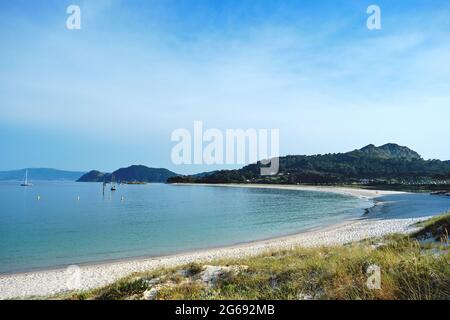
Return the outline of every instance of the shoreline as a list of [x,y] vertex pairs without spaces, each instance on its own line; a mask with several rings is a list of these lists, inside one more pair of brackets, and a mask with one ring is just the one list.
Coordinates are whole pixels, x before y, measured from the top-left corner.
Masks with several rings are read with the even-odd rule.
[[[318,230],[323,230],[351,221],[363,218],[365,213],[351,216],[340,222],[336,222],[315,226],[285,234],[278,235],[249,241],[239,241],[234,243],[215,246],[182,250],[168,254],[156,255],[143,255],[128,257],[102,260],[82,262],[75,264],[79,266],[99,266],[107,264],[128,261],[152,259],[158,258],[175,256],[181,254],[203,251],[204,250],[218,249],[254,243],[255,242],[272,240],[287,237],[294,236],[298,234]],[[173,186],[196,186],[219,187],[250,188],[293,190],[320,192],[328,192],[356,197],[361,199],[372,200],[379,196],[393,193],[400,194],[406,192],[390,191],[368,190],[369,192],[366,194],[363,189],[353,189],[344,187],[316,186],[281,185],[259,184],[211,184],[189,183],[174,183]],[[0,279],[2,276],[26,274],[40,272],[64,270],[69,266],[74,264],[61,264],[47,267],[40,267],[0,273]],[[365,212],[369,211],[378,204],[374,201],[370,207],[357,209]],[[383,192],[380,194],[377,192]]]
[[336,186],[291,185],[287,184],[286,185],[278,184],[239,184],[235,183],[227,184],[216,184],[194,183],[175,183],[170,185],[179,186],[196,186],[219,187],[251,188],[270,189],[292,190],[335,193],[344,195],[353,196],[358,198],[362,198],[373,199],[382,196],[386,195],[399,194],[403,194],[410,193],[405,191],[385,190],[378,190],[346,187]]
[[[427,218],[387,219],[383,220],[375,219],[362,215],[331,225],[321,226],[287,235],[254,241],[184,252],[163,256],[126,258],[112,261],[107,261],[79,264],[81,279],[81,284],[77,290],[88,290],[104,286],[124,277],[136,272],[150,271],[162,267],[172,267],[196,261],[203,262],[224,258],[237,258],[257,255],[271,250],[284,249],[300,246],[308,247],[330,245],[340,245],[373,237],[377,237],[392,233],[408,233],[417,229],[410,226]],[[38,296],[48,296],[69,291],[67,282],[72,274],[67,272],[67,268],[55,268],[55,269],[6,274],[0,275],[0,299],[20,298]],[[371,200],[384,195],[401,194],[406,192],[373,190],[339,187],[324,187],[289,185],[241,185],[237,184],[223,185],[207,185],[205,186],[218,187],[264,188],[330,192],[344,194]],[[369,210],[383,205],[383,203],[376,203]],[[192,184],[179,184],[183,186]]]
[[[307,232],[319,230],[323,230],[340,225],[345,223],[363,218],[365,214],[377,205],[375,200],[370,207],[356,209],[364,212],[361,214],[346,217],[343,221],[328,223],[316,226],[312,226],[298,231],[247,241],[238,241],[234,243],[226,244],[222,245],[181,250],[172,253],[157,255],[143,255],[94,261],[89,261],[76,263],[76,265],[81,267],[86,266],[99,266],[107,264],[131,261],[135,261],[176,256],[182,254],[198,252],[206,250],[219,249],[242,245],[251,244],[255,242],[273,240],[288,237]],[[189,183],[174,183],[173,186],[195,186],[218,187],[250,188],[290,190],[294,190],[318,192],[326,192],[339,194],[356,197],[362,199],[369,200],[373,200],[377,197],[389,194],[401,194],[406,192],[400,191],[394,191],[354,189],[345,187],[292,185],[250,184],[211,184]],[[0,273],[0,280],[2,276],[20,275],[39,272],[44,272],[65,270],[68,267],[75,264],[60,264],[47,267],[38,267],[16,271],[6,272]]]
[[[270,242],[274,240],[282,240],[286,238],[294,237],[301,234],[318,231],[325,231],[343,225],[345,225],[353,221],[357,221],[365,217],[361,215],[347,218],[343,221],[336,223],[325,224],[320,226],[314,226],[304,229],[281,235],[246,241],[239,241],[234,243],[193,249],[187,249],[167,254],[157,255],[144,255],[120,258],[94,261],[82,262],[74,264],[62,264],[49,267],[40,267],[18,271],[0,273],[0,284],[2,277],[15,276],[39,273],[65,270],[69,267],[75,265],[81,267],[100,267],[106,265],[110,265],[126,262],[136,262],[150,260],[170,258],[197,253],[201,253],[205,251],[217,250],[257,244],[260,242]],[[363,210],[369,210],[375,206],[371,207]],[[1,299],[1,292],[0,294],[0,301]],[[0,289],[2,289],[1,284]]]

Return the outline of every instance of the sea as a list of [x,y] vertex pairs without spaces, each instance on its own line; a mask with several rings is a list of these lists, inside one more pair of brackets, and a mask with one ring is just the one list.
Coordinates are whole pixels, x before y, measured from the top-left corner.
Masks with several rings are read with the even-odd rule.
[[43,269],[48,269],[77,264],[94,263],[126,258],[160,256],[201,249],[224,246],[287,235],[343,221],[363,214],[363,209],[371,206],[370,200],[339,194],[326,192],[235,187],[175,185],[150,183],[145,185],[118,185],[116,192],[107,187],[104,191],[101,183],[34,181],[32,187],[22,187],[19,182],[0,182],[0,273],[12,273]]

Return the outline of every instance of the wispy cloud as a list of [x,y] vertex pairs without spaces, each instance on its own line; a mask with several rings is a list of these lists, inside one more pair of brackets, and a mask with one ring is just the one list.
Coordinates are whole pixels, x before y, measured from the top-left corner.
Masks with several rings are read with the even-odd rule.
[[[247,127],[266,128],[282,128],[282,153],[312,153],[347,150],[368,142],[380,143],[391,141],[412,145],[428,157],[450,158],[450,154],[441,147],[442,137],[450,132],[445,120],[449,117],[450,53],[448,25],[441,10],[423,10],[412,15],[413,9],[386,11],[383,29],[377,34],[364,28],[365,10],[357,15],[352,7],[347,16],[339,14],[320,20],[320,5],[314,18],[309,15],[313,8],[293,14],[285,7],[272,15],[261,9],[268,19],[251,18],[239,12],[239,7],[222,9],[229,18],[199,26],[194,22],[218,11],[206,5],[189,13],[184,21],[170,10],[180,10],[175,3],[168,2],[169,9],[157,1],[153,12],[146,4],[139,10],[138,2],[86,1],[81,5],[87,21],[79,33],[55,28],[55,21],[65,17],[59,10],[53,12],[56,16],[47,21],[23,22],[12,43],[2,42],[0,86],[0,124],[35,127],[76,136],[86,141],[159,145],[170,145],[170,133],[174,128],[190,126],[195,119],[203,120],[207,126],[223,128]],[[7,31],[4,39],[12,39],[14,31]],[[149,163],[154,158],[150,155],[141,162]],[[416,24],[406,23],[410,17]],[[246,17],[244,22],[235,17]],[[434,144],[424,140],[436,140]]]

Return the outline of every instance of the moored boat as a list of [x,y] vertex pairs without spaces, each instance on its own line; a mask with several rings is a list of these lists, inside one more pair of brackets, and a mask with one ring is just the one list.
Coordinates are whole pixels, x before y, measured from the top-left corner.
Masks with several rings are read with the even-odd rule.
[[28,182],[28,171],[26,168],[25,177],[25,178],[22,184],[20,185],[23,186],[27,187],[32,186],[32,183]]

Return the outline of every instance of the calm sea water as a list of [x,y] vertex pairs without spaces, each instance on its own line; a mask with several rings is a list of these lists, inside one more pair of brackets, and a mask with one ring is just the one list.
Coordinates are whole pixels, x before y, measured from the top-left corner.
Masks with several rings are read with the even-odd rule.
[[367,201],[337,194],[305,191],[196,186],[179,186],[160,184],[118,186],[117,192],[111,192],[108,188],[102,197],[102,185],[97,183],[53,182],[35,182],[33,187],[21,187],[15,182],[1,182],[0,187],[0,273],[13,272],[72,264],[140,256],[164,255],[188,250],[233,244],[287,234],[335,222],[362,212],[361,208],[370,206]]

